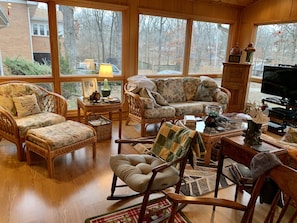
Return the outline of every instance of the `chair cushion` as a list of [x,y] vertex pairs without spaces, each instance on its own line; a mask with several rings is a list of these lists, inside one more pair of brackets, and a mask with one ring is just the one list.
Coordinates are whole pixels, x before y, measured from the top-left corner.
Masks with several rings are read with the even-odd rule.
[[175,115],[178,116],[190,115],[197,114],[202,114],[204,111],[204,102],[200,101],[188,101],[186,102],[174,103],[170,103],[169,105],[175,108]]
[[48,126],[59,123],[63,122],[66,120],[64,116],[53,113],[47,112],[43,112],[36,114],[27,116],[22,118],[18,118],[16,119],[15,120],[19,129],[19,133],[21,138],[24,138],[26,134],[29,129],[38,128]]
[[154,118],[162,118],[166,117],[167,118],[174,117],[175,115],[175,108],[174,108],[170,106],[161,106],[161,107],[150,109],[145,109],[144,114],[144,118],[149,118],[147,119]]
[[[137,192],[143,193],[147,188],[148,183],[152,175],[152,168],[153,168],[164,163],[164,161],[150,155],[136,154],[118,154],[110,157],[110,164],[111,168],[115,174],[117,176],[129,186],[133,190]],[[161,190],[169,187],[175,184],[179,181],[179,175],[177,169],[174,167],[170,167],[157,174],[153,184],[151,190]]]
[[[71,145],[89,138],[94,136],[94,132],[91,127],[82,123],[70,120],[66,120],[68,121],[62,122],[57,124],[36,129],[32,129],[28,130],[27,140],[31,141],[41,146],[43,146],[42,142],[45,141],[51,151],[57,149],[67,146]],[[34,136],[40,139],[40,141],[36,140],[30,136]]]

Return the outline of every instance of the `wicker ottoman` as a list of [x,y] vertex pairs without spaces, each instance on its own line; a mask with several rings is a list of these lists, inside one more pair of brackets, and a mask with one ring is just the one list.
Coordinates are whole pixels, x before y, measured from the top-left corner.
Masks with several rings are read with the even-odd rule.
[[59,156],[72,152],[83,147],[87,145],[92,144],[93,154],[93,158],[96,159],[96,134],[95,130],[91,127],[87,125],[73,121],[69,120],[64,122],[50,126],[45,127],[36,129],[32,129],[27,132],[26,139],[26,150],[27,162],[30,166],[32,162],[31,157],[31,151],[37,154],[46,159],[48,169],[49,177],[53,176],[54,163],[54,159]]

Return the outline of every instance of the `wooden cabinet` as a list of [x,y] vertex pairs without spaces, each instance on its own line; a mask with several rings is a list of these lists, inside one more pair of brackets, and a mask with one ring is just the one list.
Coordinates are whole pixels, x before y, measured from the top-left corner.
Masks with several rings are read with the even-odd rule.
[[223,68],[222,82],[221,86],[227,88],[231,93],[231,100],[229,103],[228,108],[228,112],[243,112],[245,108],[246,100],[248,95],[249,85],[249,80],[250,70],[251,64],[245,63],[223,63],[224,67]]

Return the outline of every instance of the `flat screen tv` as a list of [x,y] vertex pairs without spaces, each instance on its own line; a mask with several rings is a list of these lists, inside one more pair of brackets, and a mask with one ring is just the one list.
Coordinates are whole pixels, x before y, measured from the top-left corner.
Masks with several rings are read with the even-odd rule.
[[296,104],[297,100],[297,67],[295,66],[264,66],[264,67],[261,90],[262,93],[270,94],[272,95],[281,97],[282,99],[290,104]]

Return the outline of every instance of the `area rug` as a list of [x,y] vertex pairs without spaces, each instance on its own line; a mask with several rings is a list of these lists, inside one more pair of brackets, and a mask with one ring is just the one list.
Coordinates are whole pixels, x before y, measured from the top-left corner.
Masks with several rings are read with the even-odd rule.
[[[195,169],[186,169],[185,172],[184,176],[185,180],[181,186],[181,191],[184,195],[193,196],[198,196],[212,192],[215,190],[216,176],[217,172],[217,168],[206,167],[202,166],[195,166]],[[234,183],[222,175],[221,175],[220,179],[219,188],[225,188],[234,184]]]
[[[85,220],[85,223],[136,223],[139,215],[140,209],[140,204],[112,212],[89,218]],[[144,223],[148,223],[155,219],[158,219],[165,214],[169,213],[170,211],[170,202],[166,199],[162,199],[156,203],[150,204],[147,210],[151,213],[150,214],[151,218],[147,219],[145,219]],[[175,215],[175,219],[174,222],[179,223],[190,223],[190,221],[181,213],[183,212],[180,212]]]

